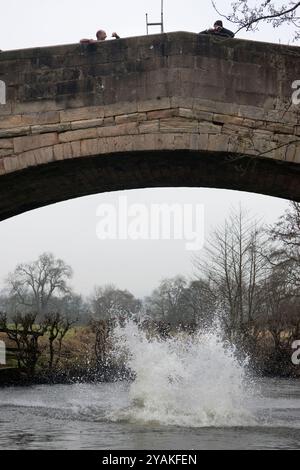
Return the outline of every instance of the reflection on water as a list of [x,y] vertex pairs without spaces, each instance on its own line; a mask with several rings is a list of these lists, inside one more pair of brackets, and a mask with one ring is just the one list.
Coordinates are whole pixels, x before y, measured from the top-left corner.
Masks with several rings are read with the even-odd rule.
[[256,419],[256,424],[234,427],[190,427],[132,422],[124,420],[118,421],[110,419],[111,414],[122,413],[130,407],[130,384],[123,383],[90,385],[45,386],[31,387],[27,389],[19,388],[4,389],[0,391],[0,448],[5,449],[182,449],[268,448],[300,449],[300,390],[297,381],[267,379],[260,383],[261,397],[252,397],[246,405]]

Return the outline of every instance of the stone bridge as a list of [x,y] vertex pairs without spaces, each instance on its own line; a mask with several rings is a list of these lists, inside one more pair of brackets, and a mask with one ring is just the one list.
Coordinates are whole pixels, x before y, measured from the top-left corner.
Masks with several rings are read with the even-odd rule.
[[49,204],[85,195],[116,190],[148,187],[200,187],[223,188],[254,192],[300,201],[300,99],[291,100],[300,96],[295,80],[300,80],[300,48],[234,39],[219,39],[191,33],[180,32],[117,40],[88,45],[72,45],[2,52],[0,60],[0,220]]

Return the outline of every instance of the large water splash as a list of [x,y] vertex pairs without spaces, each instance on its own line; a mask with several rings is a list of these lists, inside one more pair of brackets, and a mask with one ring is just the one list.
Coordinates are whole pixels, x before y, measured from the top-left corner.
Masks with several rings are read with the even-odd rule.
[[109,417],[115,420],[124,420],[137,423],[157,423],[165,425],[196,427],[217,426],[217,427],[254,425],[256,421],[247,405],[253,393],[253,385],[246,373],[246,367],[237,360],[233,349],[225,346],[217,331],[213,332],[197,333],[192,336],[181,334],[168,339],[149,338],[138,326],[129,322],[125,327],[117,329],[115,333],[118,345],[118,351],[127,350],[127,363],[136,377],[130,387],[130,407],[116,413]]

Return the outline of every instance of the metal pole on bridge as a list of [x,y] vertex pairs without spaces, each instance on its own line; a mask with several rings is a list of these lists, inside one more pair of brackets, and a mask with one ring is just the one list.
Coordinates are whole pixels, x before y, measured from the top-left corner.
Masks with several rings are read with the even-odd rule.
[[161,0],[161,20],[160,22],[152,23],[148,21],[148,13],[146,13],[146,28],[147,36],[149,33],[149,26],[160,26],[161,28],[161,33],[164,33],[164,0]]

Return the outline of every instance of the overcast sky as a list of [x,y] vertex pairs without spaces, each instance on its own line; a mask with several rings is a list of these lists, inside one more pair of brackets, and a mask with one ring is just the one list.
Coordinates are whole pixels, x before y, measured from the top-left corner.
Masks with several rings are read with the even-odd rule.
[[[101,241],[96,237],[97,210],[102,203],[110,203],[117,207],[120,195],[127,195],[129,203],[144,202],[149,208],[151,203],[185,203],[204,204],[204,229],[206,237],[213,226],[221,223],[232,207],[238,207],[240,203],[254,214],[272,224],[287,208],[287,202],[279,199],[233,191],[182,188],[178,189],[151,189],[97,195],[65,202],[33,211],[0,223],[0,287],[4,282],[7,273],[13,270],[17,263],[35,260],[42,252],[50,251],[70,264],[74,268],[73,287],[78,293],[89,294],[95,285],[113,283],[140,296],[148,294],[162,278],[179,274],[192,275],[191,252],[186,250],[185,241]],[[97,29],[105,29],[109,35],[115,30],[121,37],[145,35],[145,13],[149,12],[150,20],[158,21],[160,13],[160,0],[15,0],[1,1],[1,17],[0,46],[2,50],[36,47],[77,42],[81,37],[94,37]],[[189,31],[198,32],[212,25],[218,16],[212,8],[210,0],[165,0],[165,31]],[[287,31],[265,27],[255,34],[243,32],[238,36],[245,39],[288,43],[291,38]],[[217,0],[218,8],[226,13],[231,1]]]

